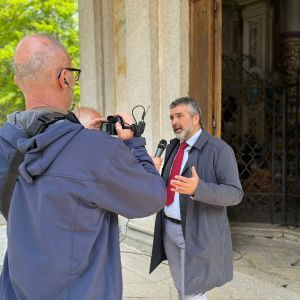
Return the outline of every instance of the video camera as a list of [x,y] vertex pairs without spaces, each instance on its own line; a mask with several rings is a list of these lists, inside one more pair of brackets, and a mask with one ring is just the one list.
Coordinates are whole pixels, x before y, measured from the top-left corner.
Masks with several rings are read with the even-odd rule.
[[[132,110],[132,116],[135,122],[135,123],[131,125],[124,122],[124,120],[119,116],[107,116],[107,121],[102,121],[102,122],[99,129],[102,131],[109,133],[111,135],[117,135],[115,125],[118,121],[120,123],[123,129],[130,129],[134,132],[134,136],[136,137],[140,137],[143,133],[145,129],[145,123],[144,119],[149,108],[149,106],[146,112],[145,108],[141,105],[136,105]],[[143,108],[143,113],[140,121],[138,123],[134,115],[134,110],[139,107]]]
[[99,129],[102,131],[109,133],[111,135],[117,135],[116,129],[115,126],[116,122],[119,122],[124,130],[125,124],[123,120],[120,116],[108,116],[107,119],[107,121],[102,121],[102,122]]

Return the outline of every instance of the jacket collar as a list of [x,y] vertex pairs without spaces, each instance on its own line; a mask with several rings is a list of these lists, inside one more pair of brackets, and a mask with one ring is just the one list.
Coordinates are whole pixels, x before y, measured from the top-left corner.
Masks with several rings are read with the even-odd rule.
[[[192,147],[193,148],[197,148],[195,149],[201,150],[202,148],[207,142],[210,136],[205,129],[202,128],[202,131],[199,137],[196,141]],[[179,141],[180,143],[179,139],[175,138],[171,140],[170,141],[170,146],[169,144],[170,150],[171,153],[177,145],[178,147]]]
[[202,131],[199,137],[192,147],[193,148],[197,148],[195,149],[201,150],[203,147],[207,142],[210,136],[205,129],[202,128]]

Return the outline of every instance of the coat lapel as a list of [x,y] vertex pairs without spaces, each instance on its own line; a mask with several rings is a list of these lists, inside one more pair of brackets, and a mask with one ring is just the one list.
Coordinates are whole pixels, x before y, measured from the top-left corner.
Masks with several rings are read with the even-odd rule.
[[174,139],[170,141],[170,143],[167,148],[166,153],[164,166],[162,170],[162,176],[165,183],[166,184],[167,184],[169,175],[170,174],[170,170],[175,156],[179,147],[179,141],[178,139]]

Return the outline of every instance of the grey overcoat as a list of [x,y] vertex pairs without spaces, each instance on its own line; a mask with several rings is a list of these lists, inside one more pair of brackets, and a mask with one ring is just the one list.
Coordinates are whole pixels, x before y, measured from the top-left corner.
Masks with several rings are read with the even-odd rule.
[[[180,206],[183,230],[186,244],[185,259],[185,292],[189,295],[207,291],[217,286],[221,286],[233,278],[233,261],[231,236],[226,207],[240,203],[243,196],[243,192],[239,178],[237,165],[234,153],[230,146],[220,139],[211,136],[203,129],[201,135],[190,150],[188,160],[181,175],[191,178],[191,167],[195,166],[200,180],[193,199],[187,195],[180,195]],[[166,258],[163,243],[164,226],[163,209],[156,216],[150,273]],[[179,146],[179,139],[173,139],[167,147],[164,165],[162,172],[163,179],[167,185],[170,170],[173,160]]]

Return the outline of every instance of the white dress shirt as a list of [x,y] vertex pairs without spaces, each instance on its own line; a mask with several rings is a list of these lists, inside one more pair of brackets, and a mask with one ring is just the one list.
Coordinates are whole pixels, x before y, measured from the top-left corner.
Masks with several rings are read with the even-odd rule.
[[[164,212],[166,216],[179,220],[181,220],[180,207],[179,197],[179,193],[175,192],[174,198],[174,202],[168,206],[164,206]],[[202,131],[201,127],[200,130],[194,134],[191,138],[189,138],[186,142],[188,145],[185,149],[182,163],[180,171],[180,175],[181,174],[188,159],[188,154],[191,148],[197,140],[199,137]],[[170,173],[172,168],[171,166]]]

